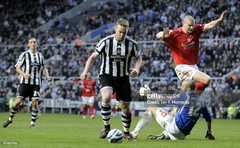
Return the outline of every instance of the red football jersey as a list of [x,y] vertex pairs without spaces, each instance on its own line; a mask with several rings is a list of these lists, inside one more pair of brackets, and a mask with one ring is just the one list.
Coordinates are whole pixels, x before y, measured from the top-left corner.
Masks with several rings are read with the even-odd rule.
[[183,32],[182,27],[181,27],[177,29],[170,30],[170,35],[168,38],[164,38],[163,41],[167,44],[170,49],[171,50],[175,65],[184,64],[190,65],[194,65],[196,64],[198,60],[199,46],[199,40],[200,36],[203,32],[205,24],[200,24],[202,25],[196,25],[194,26],[194,30],[191,34],[187,34]]
[[[87,97],[95,96],[95,81],[91,79],[92,80],[83,80],[82,85],[82,96]],[[85,90],[87,89],[91,90],[88,92]]]
[[116,92],[112,95],[112,99],[116,99]]

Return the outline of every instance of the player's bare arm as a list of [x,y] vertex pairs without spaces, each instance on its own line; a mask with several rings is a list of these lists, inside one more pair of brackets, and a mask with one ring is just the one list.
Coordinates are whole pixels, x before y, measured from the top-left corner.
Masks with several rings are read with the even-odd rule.
[[209,23],[205,25],[204,30],[204,31],[208,31],[215,28],[216,27],[222,22],[226,15],[227,14],[227,10],[225,10],[221,15],[219,18],[219,19],[212,21]]
[[43,70],[43,74],[45,75],[47,82],[51,81],[51,77],[50,77],[47,69],[44,65]]
[[162,32],[161,30],[158,34],[157,32],[156,38],[158,39],[161,39],[166,38],[170,36],[170,29],[168,28],[164,28]]
[[138,57],[135,64],[135,68],[130,68],[130,77],[132,77],[132,78],[137,76],[139,73],[142,63],[142,58],[140,57]]
[[22,68],[16,67],[16,71],[26,79],[29,79],[31,75],[23,72],[21,69]]
[[96,59],[98,58],[99,54],[95,52],[93,53],[92,54],[88,59],[85,66],[83,73],[80,75],[80,79],[83,80],[85,80],[87,76],[87,74],[91,68]]

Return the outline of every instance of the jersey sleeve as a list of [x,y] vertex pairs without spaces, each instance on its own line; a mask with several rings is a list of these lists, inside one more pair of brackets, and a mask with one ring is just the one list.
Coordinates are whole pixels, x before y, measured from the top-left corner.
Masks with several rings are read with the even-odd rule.
[[134,53],[134,57],[138,58],[139,57],[141,56],[141,52],[140,47],[138,43],[137,43],[135,44],[134,45],[133,49]]
[[101,54],[102,53],[105,46],[105,40],[102,39],[96,46],[96,51],[95,49],[94,53],[98,53]]
[[45,64],[45,59],[42,53],[40,53],[42,58],[42,63],[41,64],[44,68]]
[[196,30],[201,34],[202,34],[204,30],[205,24],[197,24],[194,26],[194,30]]
[[15,66],[16,68],[20,68],[21,67],[25,60],[25,54],[23,52],[19,57],[17,62]]
[[180,29],[172,29],[174,30],[170,30],[170,36],[166,38],[163,38],[163,41],[167,43],[167,44],[171,42],[176,35],[180,33]]

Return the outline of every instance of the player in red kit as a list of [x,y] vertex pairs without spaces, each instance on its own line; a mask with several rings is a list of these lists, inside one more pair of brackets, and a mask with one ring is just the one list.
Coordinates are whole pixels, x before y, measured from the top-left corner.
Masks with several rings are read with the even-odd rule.
[[90,109],[90,117],[93,118],[95,117],[94,112],[94,106],[95,90],[95,85],[96,85],[94,80],[92,79],[91,74],[92,73],[87,73],[87,79],[83,80],[82,85],[82,109],[83,119],[87,118],[86,117],[87,111],[87,105],[89,105]]
[[112,94],[111,104],[112,112],[114,117],[118,115],[119,115],[119,100],[118,102],[116,98],[117,98],[115,91],[113,95]]
[[198,82],[195,89],[196,93],[201,94],[208,85],[210,81],[210,76],[198,70],[198,68],[196,64],[198,60],[199,47],[199,43],[200,35],[204,32],[208,31],[214,28],[220,24],[223,20],[227,13],[226,9],[221,15],[219,19],[210,22],[206,24],[195,24],[195,21],[193,17],[189,15],[185,16],[182,23],[182,27],[175,29],[170,30],[169,28],[164,28],[164,30],[157,33],[156,38],[158,39],[162,39],[167,45],[170,49],[171,50],[175,65],[176,65],[175,70],[176,73],[179,79],[183,81],[183,80],[188,79],[192,79],[197,82]]

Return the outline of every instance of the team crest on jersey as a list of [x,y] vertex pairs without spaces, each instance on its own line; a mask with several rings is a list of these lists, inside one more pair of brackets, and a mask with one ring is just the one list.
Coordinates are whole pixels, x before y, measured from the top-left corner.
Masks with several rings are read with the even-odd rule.
[[120,55],[121,53],[121,45],[122,44],[118,43],[117,48],[117,54]]
[[184,43],[183,42],[182,46],[185,50],[189,50],[193,48],[195,44],[195,41],[190,42],[192,41]]
[[117,48],[117,54],[120,55],[121,53],[121,48]]

